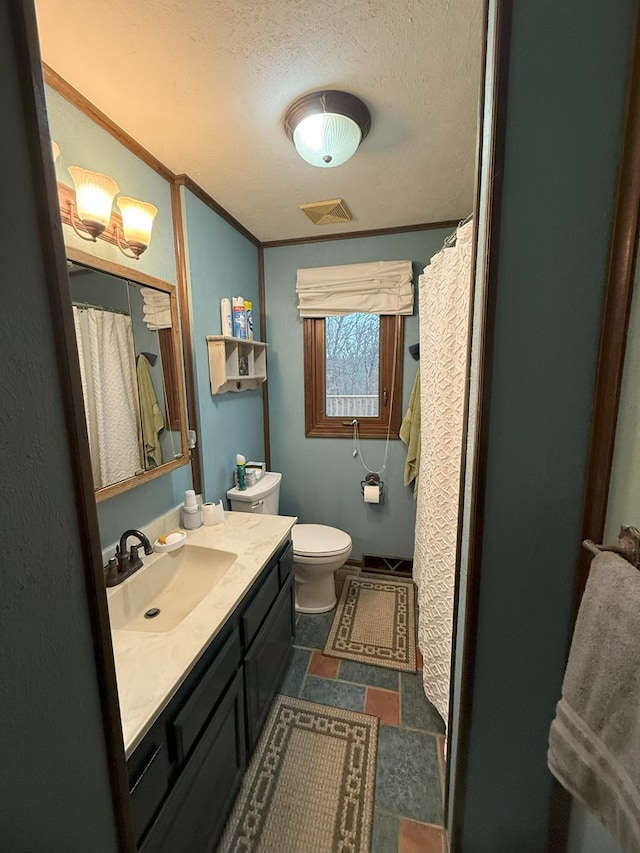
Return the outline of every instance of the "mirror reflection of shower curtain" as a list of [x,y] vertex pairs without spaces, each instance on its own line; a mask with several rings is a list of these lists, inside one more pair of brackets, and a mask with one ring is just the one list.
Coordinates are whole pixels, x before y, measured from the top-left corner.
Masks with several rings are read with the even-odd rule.
[[421,450],[418,488],[414,564],[414,579],[417,585],[419,606],[418,641],[424,659],[423,678],[425,692],[446,723],[448,719],[456,557],[464,420],[471,289],[471,261],[473,222],[458,228],[455,246],[443,249],[432,258],[419,281],[421,403]]
[[141,459],[140,421],[135,358],[131,319],[125,315],[108,311],[74,306],[73,310],[95,489],[102,488],[133,476],[144,468]]

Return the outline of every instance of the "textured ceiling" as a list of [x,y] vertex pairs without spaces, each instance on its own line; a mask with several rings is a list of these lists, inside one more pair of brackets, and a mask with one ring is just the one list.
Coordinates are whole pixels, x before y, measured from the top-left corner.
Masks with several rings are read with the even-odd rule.
[[[472,210],[477,110],[480,75],[482,0],[270,0],[136,0],[36,0],[44,61],[175,173],[186,173],[262,241],[408,225],[461,218]],[[349,90],[368,103],[373,128],[354,157],[339,168],[319,169],[302,162],[283,130],[282,119],[288,104],[303,93],[326,88]],[[355,218],[349,224],[314,227],[298,208],[299,203],[344,197]]]

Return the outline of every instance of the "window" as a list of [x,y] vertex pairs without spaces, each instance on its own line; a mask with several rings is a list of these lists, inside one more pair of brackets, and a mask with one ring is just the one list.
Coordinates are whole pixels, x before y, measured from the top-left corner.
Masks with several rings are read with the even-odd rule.
[[397,439],[401,422],[403,325],[402,317],[364,313],[353,313],[344,316],[304,319],[305,403],[305,434],[311,437],[348,437],[352,435],[351,421],[357,417],[360,437],[386,437],[390,425],[390,436]]

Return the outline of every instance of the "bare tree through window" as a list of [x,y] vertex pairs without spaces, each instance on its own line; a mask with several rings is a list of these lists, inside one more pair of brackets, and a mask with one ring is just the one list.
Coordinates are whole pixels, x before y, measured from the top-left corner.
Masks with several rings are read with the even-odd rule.
[[345,316],[327,317],[325,323],[325,347],[326,415],[331,416],[358,417],[378,417],[379,411],[380,320],[379,315],[364,313],[353,313]]

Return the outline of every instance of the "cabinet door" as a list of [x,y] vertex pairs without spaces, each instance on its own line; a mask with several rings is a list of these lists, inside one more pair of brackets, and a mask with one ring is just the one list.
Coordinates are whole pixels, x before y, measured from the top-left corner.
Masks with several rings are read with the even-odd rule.
[[253,749],[275,693],[291,660],[295,621],[293,575],[290,575],[270,613],[254,640],[245,658],[245,688],[247,720],[247,743],[249,751]]
[[223,827],[246,767],[244,727],[243,676],[240,669],[212,718],[141,847],[141,853],[206,853],[213,850]]

